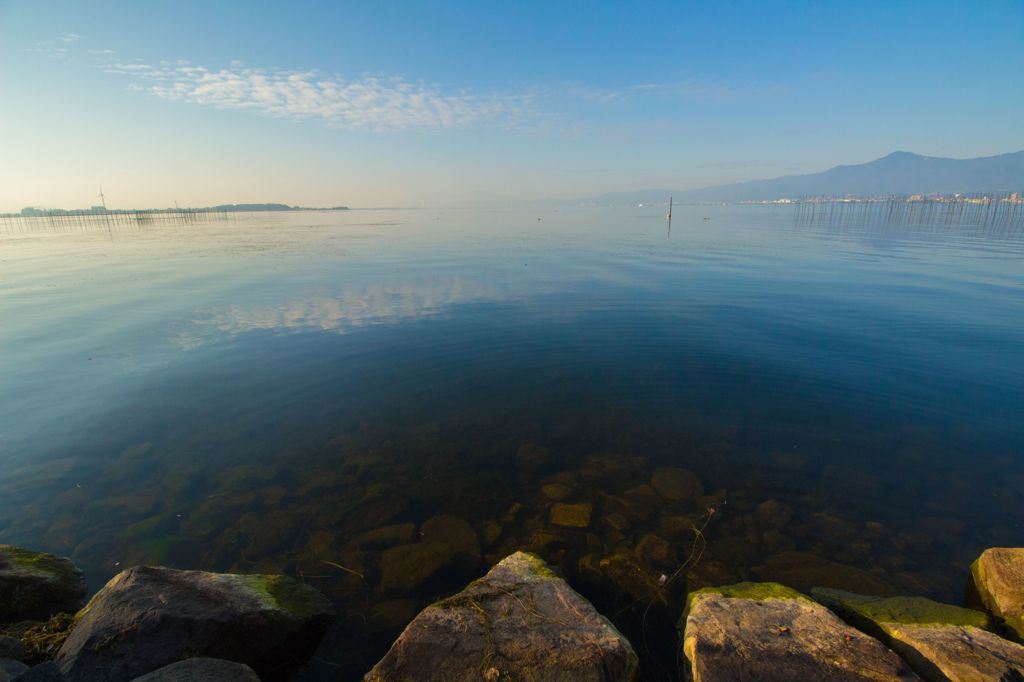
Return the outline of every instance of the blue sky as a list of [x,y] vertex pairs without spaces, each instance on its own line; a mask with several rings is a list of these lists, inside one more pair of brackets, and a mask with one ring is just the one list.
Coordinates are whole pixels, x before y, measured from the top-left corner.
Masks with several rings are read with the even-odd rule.
[[835,164],[864,162],[898,149],[936,156],[970,157],[1024,150],[1024,2],[709,2],[705,3],[497,2],[88,2],[0,0],[0,212],[35,206],[83,206],[93,203],[101,182],[112,206],[136,207],[264,201],[309,205],[422,205],[497,199],[574,198],[627,189],[692,187],[825,169]]

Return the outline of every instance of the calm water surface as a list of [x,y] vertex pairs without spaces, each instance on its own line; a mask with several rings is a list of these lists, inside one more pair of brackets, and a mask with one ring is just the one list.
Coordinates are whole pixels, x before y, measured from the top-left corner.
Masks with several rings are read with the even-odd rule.
[[[651,678],[671,676],[673,626],[687,586],[771,578],[804,589],[823,584],[871,592],[909,592],[958,601],[971,559],[985,546],[1024,544],[1024,234],[1018,229],[797,221],[787,207],[678,207],[670,235],[660,209],[415,210],[241,214],[227,221],[35,231],[0,225],[0,540],[69,555],[86,569],[92,591],[124,566],[145,562],[220,570],[284,572],[304,578],[336,599],[342,616],[303,678],[360,675],[419,608],[481,574],[488,565],[519,547],[540,552],[633,639]],[[591,506],[585,529],[553,523],[553,498]],[[665,487],[673,475],[687,480],[682,492]],[[700,479],[661,470],[686,469]]]

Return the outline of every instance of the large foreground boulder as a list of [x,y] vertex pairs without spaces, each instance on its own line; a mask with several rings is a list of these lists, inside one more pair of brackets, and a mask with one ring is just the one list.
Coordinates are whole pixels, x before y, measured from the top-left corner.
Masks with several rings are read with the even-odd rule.
[[469,585],[466,589],[425,609],[409,624],[385,656],[364,678],[368,681],[402,681],[521,680],[574,682],[631,681],[638,676],[638,660],[629,642],[585,600],[534,555],[517,551],[494,566],[485,576]]
[[174,663],[137,678],[132,682],[260,682],[259,678],[251,668],[244,664],[221,659],[198,657]]
[[920,676],[933,682],[971,682],[983,680],[1024,680],[1024,646],[1008,641],[989,631],[989,617],[981,612],[936,602],[922,597],[881,597],[865,596],[834,589],[814,589],[811,595],[855,627],[882,640],[905,658]]
[[127,681],[188,657],[201,656],[227,659],[248,664],[267,680],[281,678],[311,652],[333,616],[332,604],[317,590],[286,576],[222,574],[155,567],[134,567],[116,575],[78,614],[79,620],[56,657],[69,682],[92,680]]
[[25,620],[43,620],[61,611],[75,612],[79,607],[86,592],[84,580],[81,572],[69,559],[8,545],[0,545],[0,622],[11,622]]
[[680,624],[683,631],[683,650],[687,664],[683,669],[687,679],[697,682],[733,682],[739,680],[788,682],[793,680],[838,681],[886,681],[919,679],[899,657],[875,639],[849,626],[827,609],[799,592],[775,583],[740,583],[735,585],[697,590],[688,596],[686,609]]
[[1018,639],[1024,641],[1024,548],[990,548],[985,550],[971,566],[973,586],[984,607],[1003,621]]

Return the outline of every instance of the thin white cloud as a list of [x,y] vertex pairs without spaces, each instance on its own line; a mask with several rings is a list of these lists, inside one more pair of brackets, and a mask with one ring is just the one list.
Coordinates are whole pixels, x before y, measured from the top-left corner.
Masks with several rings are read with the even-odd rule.
[[284,71],[249,68],[235,61],[227,68],[214,70],[180,61],[156,65],[134,62],[116,62],[103,65],[107,72],[133,76],[145,85],[147,90],[158,97],[226,109],[245,109],[276,117],[318,120],[328,126],[355,130],[388,131],[458,128],[479,125],[509,125],[525,114],[529,96],[480,94],[463,92],[449,93],[436,86],[412,83],[399,78],[369,78],[346,80],[316,71]]
[[67,43],[74,43],[80,40],[81,36],[75,33],[66,33],[61,36],[60,41]]

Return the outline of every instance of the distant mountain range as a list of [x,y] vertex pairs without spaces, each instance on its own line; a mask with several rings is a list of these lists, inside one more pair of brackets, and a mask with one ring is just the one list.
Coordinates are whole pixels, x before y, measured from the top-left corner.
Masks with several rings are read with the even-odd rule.
[[874,161],[855,165],[841,165],[819,173],[787,176],[772,179],[751,181],[683,191],[649,190],[608,193],[592,200],[601,205],[660,202],[671,194],[678,201],[714,201],[718,202],[759,201],[816,196],[841,196],[849,194],[861,196],[1001,192],[1024,191],[1024,151],[971,159],[955,159],[923,156],[907,152],[897,151]]

